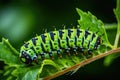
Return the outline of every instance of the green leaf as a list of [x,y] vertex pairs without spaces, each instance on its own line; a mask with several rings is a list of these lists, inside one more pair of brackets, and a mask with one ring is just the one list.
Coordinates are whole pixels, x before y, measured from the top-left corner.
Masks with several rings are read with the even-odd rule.
[[27,67],[21,67],[16,69],[11,73],[18,78],[16,79],[19,80],[36,80],[37,78],[37,76],[39,69],[40,66],[31,66],[33,67],[27,66],[29,67],[25,66]]
[[[43,61],[44,62],[38,65],[30,66],[28,66],[26,65],[21,62],[19,58],[19,53],[20,52],[16,51],[16,49],[12,47],[10,43],[8,42],[9,41],[3,38],[2,41],[1,43],[0,41],[0,60],[6,62],[4,63],[9,65],[8,66],[11,70],[12,68],[12,71],[8,72],[10,71],[5,70],[5,73],[4,74],[9,77],[8,78],[8,79],[13,77],[8,76],[8,75],[12,73],[12,75],[10,76],[14,76],[17,77],[18,80],[31,80],[36,79],[38,75],[41,75],[41,73],[44,73],[43,68],[45,66],[52,66],[52,68],[49,67],[44,70],[51,71],[49,70],[54,70],[54,72],[50,73],[52,72],[42,75],[43,76],[44,76],[55,73],[56,72],[59,70],[59,66],[51,60],[47,60],[47,59]],[[7,73],[9,72],[9,74]]]
[[9,40],[7,40],[3,38],[2,41],[1,43],[0,41],[0,60],[3,61],[10,66],[15,66],[22,65],[21,61],[19,59],[19,52],[16,51],[11,45],[8,41]]
[[17,68],[13,67],[6,66],[3,71],[1,75],[0,74],[0,79],[5,80],[15,80],[17,78],[11,74],[14,69],[15,69]]
[[[32,66],[28,66],[20,67],[14,70],[12,74],[17,77],[18,80],[34,80],[38,79],[39,75],[42,76],[40,75],[45,76],[46,76],[53,73],[50,72],[49,74],[49,72],[45,73],[47,71],[45,70],[50,71],[50,69],[54,71],[55,74],[56,70],[58,71],[58,67],[60,66],[58,66],[51,60],[44,60],[43,63],[35,66],[36,65]],[[47,69],[46,67],[44,71],[43,69],[44,65],[45,66],[49,66]],[[52,67],[53,68],[50,67],[51,65]]]
[[53,61],[48,59],[44,60],[39,70],[38,75],[42,78],[48,76],[57,72],[58,71],[60,71],[60,66]]
[[[81,10],[77,8],[77,11],[80,16],[80,20],[78,20],[79,26],[81,29],[89,30],[102,36],[103,44],[105,44],[105,45],[110,47],[111,49],[112,47],[112,46],[108,40],[104,25],[102,21],[97,19],[96,17],[89,12],[88,13],[84,12]],[[104,35],[103,36],[103,34],[104,34]]]

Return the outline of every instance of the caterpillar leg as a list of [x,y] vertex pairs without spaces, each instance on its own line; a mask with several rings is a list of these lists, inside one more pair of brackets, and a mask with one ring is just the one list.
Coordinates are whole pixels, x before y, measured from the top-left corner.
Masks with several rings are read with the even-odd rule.
[[92,50],[88,50],[88,54],[91,55],[92,55],[93,51]]
[[77,48],[75,48],[77,47],[73,48],[73,51],[75,55],[79,54],[77,52]]
[[80,53],[84,56],[86,55],[84,51],[86,49],[82,48],[79,48]]
[[35,63],[38,64],[38,59],[37,60],[36,58]]
[[54,60],[52,50],[50,53],[49,51],[49,56],[52,60],[53,58]]
[[79,51],[82,53],[84,53],[84,48],[79,48]]
[[62,57],[60,50],[57,50],[57,54],[61,59]]
[[42,53],[41,56],[42,60],[46,59],[45,58],[45,53]]
[[88,50],[88,53],[89,57],[93,57],[93,50]]
[[65,52],[69,57],[70,55],[70,51],[69,53],[70,49],[71,48],[67,48],[66,50],[65,48]]

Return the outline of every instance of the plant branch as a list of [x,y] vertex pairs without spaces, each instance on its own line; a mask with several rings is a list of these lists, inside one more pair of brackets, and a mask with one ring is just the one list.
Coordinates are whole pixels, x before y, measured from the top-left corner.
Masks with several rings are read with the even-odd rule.
[[114,44],[114,49],[118,47],[118,45],[120,34],[120,0],[117,0],[117,2],[116,9],[114,9],[114,13],[116,17],[118,25],[117,28],[117,32]]
[[118,33],[117,32],[114,44],[114,48],[113,46],[114,49],[118,47],[119,40],[120,34]]
[[120,52],[120,48],[118,48],[116,49],[110,50],[104,53],[102,53],[91,58],[85,60],[69,68],[63,70],[57,73],[50,76],[44,78],[43,80],[49,80],[59,76],[68,72],[74,70],[79,67],[81,67],[87,64],[99,59],[111,54],[113,54],[119,52]]
[[117,29],[117,23],[110,23],[112,24],[108,23],[110,24],[106,23],[105,26],[105,30],[110,30]]

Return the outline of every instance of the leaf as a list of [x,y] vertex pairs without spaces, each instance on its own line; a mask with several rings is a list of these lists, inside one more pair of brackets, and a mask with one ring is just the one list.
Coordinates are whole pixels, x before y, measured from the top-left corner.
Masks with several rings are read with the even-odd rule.
[[[46,73],[45,74],[46,70],[50,70],[50,69],[54,71],[55,74],[55,68],[58,72],[58,66],[56,66],[56,64],[51,60],[44,60],[43,63],[35,66],[36,65],[32,66],[28,66],[20,67],[14,70],[12,74],[17,77],[18,80],[34,80],[38,78],[40,74],[40,76],[43,75],[41,76],[46,76],[50,74],[51,73]],[[44,71],[43,72],[43,67],[46,66],[44,65],[49,66],[47,69],[46,67]],[[51,65],[52,67],[51,69],[50,67]],[[42,73],[43,73],[43,74],[42,75]]]
[[11,75],[12,71],[16,68],[14,67],[9,67],[7,65],[0,76],[0,79],[5,80],[15,80],[17,78],[15,76]]
[[22,65],[21,61],[19,59],[19,52],[16,51],[11,45],[8,41],[9,40],[7,40],[3,38],[2,41],[1,43],[0,41],[0,60],[3,61],[10,66],[17,66]]
[[37,76],[39,69],[40,66],[35,66],[31,67],[21,67],[16,69],[11,73],[18,78],[16,79],[18,80],[36,80],[37,78]]
[[23,78],[22,76],[22,80],[35,80],[37,76],[38,70],[39,69],[35,69],[32,71],[33,70],[27,71],[27,72]]
[[[102,36],[103,44],[106,44],[104,45],[108,46],[112,48],[112,46],[108,40],[107,35],[105,30],[104,25],[102,21],[97,19],[96,17],[89,12],[88,13],[84,12],[81,10],[77,8],[77,11],[80,16],[80,20],[78,20],[79,26],[81,29],[89,30]],[[103,36],[103,34],[104,34],[104,35]]]
[[[44,62],[38,66],[39,65],[34,66],[36,65],[32,66],[28,66],[22,63],[19,58],[19,53],[20,52],[16,51],[16,49],[12,47],[10,43],[8,42],[9,41],[3,38],[2,41],[1,43],[0,41],[0,60],[5,62],[5,63],[9,65],[8,67],[11,68],[13,68],[11,72],[10,70],[9,74],[7,74],[6,73],[8,73],[8,71],[5,71],[6,76],[7,76],[12,73],[12,75],[17,77],[18,79],[23,80],[28,80],[32,79],[30,80],[36,79],[38,74],[41,75],[43,67],[43,66],[47,65],[49,66],[53,66],[52,70],[55,70],[56,68],[57,72],[59,68],[58,67],[60,66],[56,66],[58,65],[51,60],[44,60]],[[47,70],[51,69],[52,68],[48,68]],[[45,74],[44,76],[48,75],[49,74]]]
[[41,78],[42,76],[42,78],[55,73],[58,71],[60,71],[60,69],[59,65],[57,65],[54,61],[50,60],[46,60],[48,59],[44,60],[39,70],[38,76],[39,74]]

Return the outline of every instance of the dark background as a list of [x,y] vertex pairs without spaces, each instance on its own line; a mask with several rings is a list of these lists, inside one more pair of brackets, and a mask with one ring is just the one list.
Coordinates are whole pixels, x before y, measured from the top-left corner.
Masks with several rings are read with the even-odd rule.
[[[78,8],[84,11],[89,11],[99,19],[103,21],[105,23],[116,23],[115,14],[114,16],[113,10],[116,6],[116,0],[0,0],[0,35],[1,39],[3,37],[8,38],[10,42],[18,51],[21,45],[22,47],[23,42],[28,40],[30,39],[37,34],[40,34],[45,32],[46,29],[49,33],[49,31],[54,30],[54,28],[59,29],[63,29],[63,28],[65,24],[66,28],[73,28],[71,27],[78,25],[77,20],[80,18],[76,11],[76,8]],[[120,68],[119,70],[120,64],[120,59],[117,58],[110,66],[106,67],[103,64],[103,60],[105,59],[101,59],[85,66],[79,69],[80,70],[75,73],[76,74],[70,75],[71,73],[66,74],[52,80],[62,80],[60,79],[67,80],[89,80],[93,79],[97,80],[106,79],[114,79],[119,78],[120,73],[119,75]],[[107,37],[111,38],[111,36],[109,36]],[[112,36],[115,37],[115,35]]]

